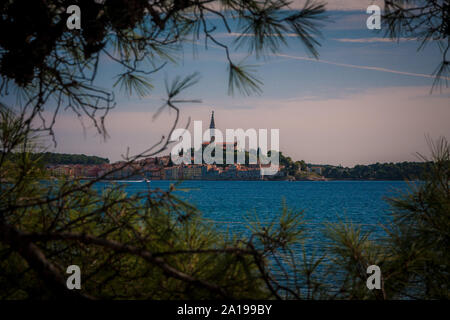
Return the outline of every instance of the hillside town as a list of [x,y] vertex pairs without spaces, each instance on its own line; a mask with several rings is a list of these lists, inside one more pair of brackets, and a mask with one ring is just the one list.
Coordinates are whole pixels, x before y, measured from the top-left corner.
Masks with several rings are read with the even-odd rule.
[[[84,164],[47,164],[46,168],[50,175],[54,177],[66,176],[77,178],[97,178],[113,180],[121,180],[125,179],[134,180],[249,180],[300,180],[304,178],[310,180],[321,180],[322,167],[311,167],[301,166],[298,162],[295,166],[290,158],[282,157],[278,170],[275,174],[264,174],[272,164],[262,164],[259,160],[254,164],[240,164],[238,163],[226,165],[220,164],[185,164],[173,165],[170,155],[157,157],[150,157],[129,164],[122,161],[116,162],[112,164],[108,163]],[[224,152],[230,143],[220,143],[215,141],[215,128],[214,111],[212,111],[209,129],[211,133],[210,141],[202,142],[202,149],[204,150],[211,143],[222,145]],[[237,143],[235,142],[230,144],[234,152],[237,152]],[[283,163],[283,159],[288,159],[288,161]]]
[[101,178],[113,180],[119,180],[123,179],[138,180],[144,179],[151,180],[251,180],[274,179],[280,179],[287,176],[280,166],[280,171],[274,176],[264,176],[262,169],[268,165],[261,165],[263,164],[247,165],[236,164],[224,166],[220,165],[197,164],[185,165],[187,164],[175,165],[171,165],[170,156],[164,156],[160,157],[152,157],[141,160],[129,165],[124,162],[118,162],[111,164],[106,163],[93,165],[70,164],[58,165],[47,165],[46,168],[51,176],[57,177],[64,176],[79,178]]
[[[121,161],[110,164],[108,159],[95,156],[44,153],[38,156],[42,159],[45,168],[51,177],[57,178],[63,176],[75,178],[115,180],[312,180],[316,181],[331,180],[387,180],[420,179],[427,164],[423,162],[379,163],[368,165],[357,165],[352,168],[328,165],[318,165],[308,164],[304,161],[295,161],[288,156],[283,155],[280,151],[278,171],[274,175],[267,174],[267,169],[271,164],[262,164],[258,158],[256,164],[249,164],[250,161],[244,161],[245,164],[238,163],[230,164],[208,164],[203,162],[195,165],[193,156],[190,162],[177,165],[173,163],[170,155],[150,157],[131,163]],[[228,149],[236,154],[238,150],[237,143],[215,142],[215,127],[214,112],[212,112],[209,129],[211,133],[210,141],[202,142],[202,152],[212,143],[222,147],[224,156]],[[248,156],[250,152],[243,152]]]

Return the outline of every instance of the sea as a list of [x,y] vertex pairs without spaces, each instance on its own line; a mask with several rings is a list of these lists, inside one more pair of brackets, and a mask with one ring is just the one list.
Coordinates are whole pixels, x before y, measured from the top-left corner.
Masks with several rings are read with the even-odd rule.
[[[294,210],[303,212],[304,232],[305,239],[292,247],[293,256],[298,262],[304,257],[318,257],[323,256],[327,259],[333,259],[333,254],[329,250],[332,244],[326,236],[326,225],[342,222],[360,226],[363,231],[370,231],[369,239],[376,240],[383,237],[385,232],[383,227],[390,222],[391,207],[386,200],[390,197],[396,197],[408,191],[411,185],[404,181],[217,181],[187,180],[180,182],[159,180],[150,182],[150,187],[168,190],[170,186],[176,184],[177,196],[195,206],[199,209],[202,219],[226,237],[238,236],[242,238],[251,235],[250,225],[256,221],[262,224],[269,224],[279,218],[284,207]],[[123,181],[115,183],[123,184],[126,191],[130,194],[148,189],[148,183],[143,181]],[[273,270],[276,278],[286,284],[292,282],[292,270],[288,271],[289,278],[284,277],[282,268],[274,263]],[[325,279],[326,269],[321,265],[318,269],[319,275]],[[326,278],[325,282],[331,285],[330,290],[338,290],[334,286],[334,280]],[[98,188],[107,188],[110,182],[99,182]]]
[[[199,210],[203,219],[215,225],[218,231],[244,235],[249,233],[249,224],[258,221],[263,224],[276,220],[282,213],[283,206],[296,211],[303,211],[304,221],[308,236],[315,238],[315,242],[319,247],[323,234],[324,226],[330,223],[343,222],[350,222],[372,232],[376,235],[381,235],[382,230],[381,225],[389,224],[389,214],[391,209],[386,199],[390,197],[394,197],[408,191],[409,185],[404,181],[221,181],[187,180],[181,182],[162,180],[155,180],[150,182],[150,187],[168,190],[174,183],[179,191],[175,191],[178,197],[196,206]],[[122,181],[127,192],[132,193],[146,190],[148,186],[147,182],[141,181]],[[100,182],[99,188],[106,188],[110,182]]]

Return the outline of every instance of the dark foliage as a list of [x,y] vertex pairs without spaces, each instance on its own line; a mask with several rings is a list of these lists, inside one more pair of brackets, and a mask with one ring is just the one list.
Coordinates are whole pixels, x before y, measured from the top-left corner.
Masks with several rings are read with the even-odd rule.
[[327,178],[336,179],[352,179],[359,180],[357,179],[389,180],[406,180],[404,179],[412,180],[423,179],[425,172],[429,169],[430,163],[420,162],[402,162],[400,163],[379,163],[368,165],[357,165],[352,168],[329,166],[323,166],[323,170],[322,174]]
[[[43,165],[73,164],[94,165],[109,163],[109,159],[96,156],[89,156],[82,154],[71,154],[59,153],[45,152],[43,153],[34,153],[30,154],[31,160],[37,160]],[[20,154],[13,154],[15,153],[9,155],[8,159],[13,161],[20,157]]]

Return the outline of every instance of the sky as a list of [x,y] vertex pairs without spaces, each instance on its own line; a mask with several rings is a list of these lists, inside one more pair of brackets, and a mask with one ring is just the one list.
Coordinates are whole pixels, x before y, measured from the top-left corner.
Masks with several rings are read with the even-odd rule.
[[[231,57],[237,62],[245,59],[246,63],[257,65],[257,75],[263,82],[262,93],[248,97],[237,94],[229,96],[227,85],[227,65],[224,51],[211,44],[206,51],[203,44],[188,44],[176,64],[170,64],[152,79],[154,89],[149,96],[139,98],[117,93],[117,106],[108,116],[106,124],[110,136],[106,141],[90,127],[84,132],[75,115],[67,112],[60,115],[55,127],[57,147],[49,146],[49,151],[98,155],[117,162],[129,147],[132,153],[138,153],[167,135],[169,124],[175,115],[166,110],[153,121],[153,115],[160,106],[165,93],[164,81],[199,71],[201,80],[183,94],[185,99],[201,99],[202,103],[189,103],[181,105],[181,128],[190,120],[203,120],[204,130],[209,124],[210,113],[214,109],[216,127],[224,131],[228,128],[280,129],[280,150],[296,160],[304,160],[309,163],[349,166],[382,162],[417,161],[416,152],[428,153],[425,134],[435,138],[443,136],[450,140],[450,91],[447,87],[429,94],[433,80],[431,75],[440,61],[439,49],[433,44],[417,52],[419,43],[413,39],[402,39],[397,43],[383,37],[383,31],[366,29],[366,7],[375,1],[343,1],[329,1],[329,20],[322,25],[318,61],[309,55],[298,38],[288,36],[288,47],[282,49],[282,53],[257,60],[252,56],[248,57],[245,50],[234,50]],[[116,74],[121,70],[110,61],[103,59],[99,69],[98,80],[104,87],[111,88]],[[219,40],[229,43],[235,38],[219,27],[216,33]]]

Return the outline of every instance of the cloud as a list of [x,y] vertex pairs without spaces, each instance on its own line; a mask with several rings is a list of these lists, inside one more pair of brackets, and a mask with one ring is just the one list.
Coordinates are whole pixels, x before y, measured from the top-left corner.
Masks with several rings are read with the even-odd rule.
[[[236,38],[240,36],[245,37],[253,37],[256,35],[254,34],[249,34],[234,32],[227,33],[223,32],[224,33],[220,33],[213,35],[217,38],[224,38],[229,37]],[[282,33],[282,36],[285,37],[299,37],[298,34],[294,33]],[[277,37],[279,36],[276,34],[270,34],[270,36]]]
[[[308,61],[333,65],[349,68],[368,70],[383,72],[396,74],[417,77],[430,78],[434,79],[433,75],[419,73],[409,72],[391,69],[380,67],[370,66],[356,65],[344,63],[335,62],[321,59],[317,60],[313,58],[304,57],[300,56],[295,56],[284,54],[273,54],[276,56],[282,57],[290,59]],[[450,80],[450,77],[442,77],[443,80]]]
[[[339,38],[331,39],[339,42],[350,43],[393,43],[397,42],[397,39],[383,38],[378,37],[374,37],[372,38]],[[399,41],[417,41],[417,38],[400,38]]]

